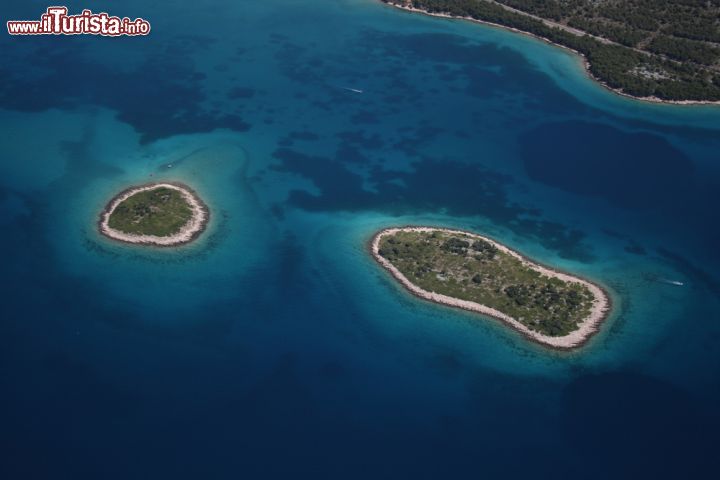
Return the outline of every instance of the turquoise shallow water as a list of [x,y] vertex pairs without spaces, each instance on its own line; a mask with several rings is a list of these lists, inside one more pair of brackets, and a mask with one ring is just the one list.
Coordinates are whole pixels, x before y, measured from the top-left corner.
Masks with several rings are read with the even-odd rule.
[[[213,1],[197,5],[178,1],[150,7],[143,2],[105,2],[103,8],[114,14],[148,18],[154,27],[150,37],[127,39],[2,37],[3,72],[0,93],[0,221],[4,256],[0,346],[4,451],[0,463],[4,478],[325,477],[359,478],[598,477],[705,475],[716,466],[712,450],[718,436],[720,264],[717,214],[720,180],[720,108],[650,105],[612,95],[585,77],[576,57],[538,41],[495,28],[410,15],[369,0]],[[366,243],[377,229],[397,224],[432,224],[489,234],[534,259],[599,281],[612,291],[616,311],[598,336],[580,352],[558,353],[538,347],[491,320],[419,301],[398,287],[369,257]],[[151,179],[181,180],[195,187],[213,211],[209,230],[197,243],[172,251],[119,246],[97,235],[95,223],[106,201],[125,186]],[[46,7],[36,2],[10,2],[6,19],[33,18]]]

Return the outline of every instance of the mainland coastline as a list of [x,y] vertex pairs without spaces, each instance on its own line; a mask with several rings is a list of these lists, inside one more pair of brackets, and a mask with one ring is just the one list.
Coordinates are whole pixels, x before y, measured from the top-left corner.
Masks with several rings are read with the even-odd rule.
[[568,46],[557,43],[539,35],[508,26],[467,16],[460,16],[447,13],[437,12],[433,12],[412,6],[405,5],[392,0],[377,0],[386,5],[408,12],[440,18],[455,20],[464,20],[480,24],[504,29],[516,33],[526,35],[549,44],[566,50],[578,56],[581,64],[586,76],[607,90],[617,95],[634,100],[657,104],[662,104],[684,106],[698,106],[702,105],[711,106],[720,106],[720,101],[704,100],[672,100],[664,99],[654,96],[639,96],[633,95],[611,86],[606,82],[598,77],[592,72],[590,63],[587,57],[582,53]]
[[[588,280],[540,264],[490,238],[475,233],[462,230],[423,226],[388,227],[376,233],[370,241],[370,251],[374,259],[394,277],[408,291],[419,298],[444,305],[462,309],[494,318],[506,324],[527,338],[546,347],[561,350],[568,350],[584,346],[599,330],[600,326],[610,315],[612,308],[612,299],[604,288]],[[464,234],[489,243],[499,250],[518,259],[526,266],[546,276],[568,282],[578,283],[586,287],[592,294],[594,298],[590,312],[575,330],[564,336],[550,336],[531,329],[514,318],[500,311],[478,303],[424,290],[410,281],[398,268],[380,254],[380,242],[385,237],[399,232],[441,232],[453,234]]]
[[[176,182],[155,182],[129,187],[122,191],[113,197],[104,208],[98,221],[98,230],[104,236],[113,240],[127,244],[163,247],[175,247],[187,244],[198,238],[205,230],[210,218],[210,212],[207,206],[192,188],[182,183]],[[179,192],[187,203],[192,212],[191,217],[178,231],[166,236],[147,235],[126,233],[110,227],[109,222],[111,216],[117,207],[123,202],[136,194],[159,188],[166,188]]]

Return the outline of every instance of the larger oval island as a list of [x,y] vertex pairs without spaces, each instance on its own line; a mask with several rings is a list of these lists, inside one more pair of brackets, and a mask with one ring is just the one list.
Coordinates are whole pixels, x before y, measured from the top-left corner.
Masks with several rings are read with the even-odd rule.
[[205,230],[209,217],[209,211],[206,205],[190,187],[182,184],[169,182],[147,184],[129,188],[115,196],[108,204],[101,215],[98,228],[102,234],[114,240],[126,243],[167,247],[179,246],[193,241]]
[[410,292],[424,299],[486,315],[500,320],[540,344],[559,349],[569,349],[581,346],[592,336],[609,313],[611,304],[610,297],[601,287],[587,280],[537,264],[515,251],[487,237],[463,231],[429,227],[405,227],[383,229],[372,238],[371,247],[374,258],[394,276]]

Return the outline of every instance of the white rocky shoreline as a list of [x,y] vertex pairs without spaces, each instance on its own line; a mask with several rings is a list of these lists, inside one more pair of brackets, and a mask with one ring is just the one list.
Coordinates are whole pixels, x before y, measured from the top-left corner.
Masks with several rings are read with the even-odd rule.
[[[609,316],[612,303],[610,297],[604,289],[593,283],[578,277],[549,268],[531,261],[525,256],[487,237],[466,231],[441,228],[417,226],[405,226],[407,227],[387,228],[375,234],[371,241],[371,252],[374,258],[386,269],[408,290],[415,295],[423,299],[489,316],[504,322],[530,339],[545,346],[565,350],[579,347],[585,344],[598,330],[601,323]],[[422,289],[414,284],[390,262],[379,254],[379,246],[382,238],[402,231],[419,232],[439,232],[468,235],[485,241],[492,244],[501,251],[517,258],[525,265],[547,276],[556,278],[568,282],[580,283],[587,287],[594,297],[590,314],[574,331],[564,336],[555,337],[546,335],[530,329],[519,321],[497,310],[478,303],[451,297]]]
[[[183,184],[174,182],[157,182],[128,188],[117,195],[110,201],[101,214],[98,227],[101,234],[113,240],[136,245],[147,245],[165,247],[171,247],[186,244],[194,240],[205,230],[210,216],[208,208],[191,188]],[[129,234],[109,227],[109,218],[119,204],[135,194],[161,187],[177,190],[188,203],[192,211],[192,216],[184,226],[177,232],[168,236],[141,235]]]
[[664,99],[654,96],[636,96],[625,92],[620,89],[611,86],[603,80],[595,76],[592,72],[590,63],[584,54],[572,48],[552,41],[544,37],[512,27],[467,16],[458,16],[447,13],[436,12],[432,12],[403,4],[390,1],[378,0],[388,6],[409,12],[421,14],[429,16],[454,20],[464,20],[485,25],[496,27],[532,37],[557,47],[562,48],[580,57],[583,68],[587,76],[607,90],[620,96],[639,101],[659,104],[692,106],[707,105],[716,106],[720,105],[720,101],[706,100],[670,100]]

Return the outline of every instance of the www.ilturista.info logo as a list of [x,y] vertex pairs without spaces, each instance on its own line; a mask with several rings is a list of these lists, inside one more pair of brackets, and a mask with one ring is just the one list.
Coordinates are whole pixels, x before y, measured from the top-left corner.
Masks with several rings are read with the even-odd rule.
[[86,8],[80,15],[68,15],[68,7],[60,6],[49,7],[39,21],[7,21],[8,33],[12,35],[70,35],[87,34],[109,36],[123,36],[148,35],[151,28],[149,22],[141,18],[131,20],[127,17],[121,18],[103,13],[94,14]]

